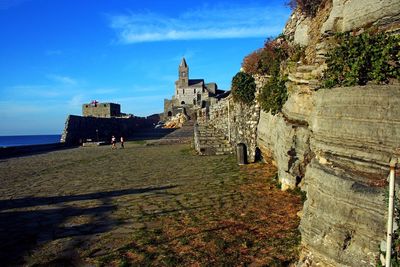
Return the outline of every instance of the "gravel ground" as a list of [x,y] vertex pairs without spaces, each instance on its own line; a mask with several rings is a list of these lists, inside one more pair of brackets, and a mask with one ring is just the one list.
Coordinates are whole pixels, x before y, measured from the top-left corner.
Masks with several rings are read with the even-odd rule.
[[[127,142],[124,149],[112,149],[108,146],[79,148],[17,158],[0,160],[0,261],[3,266],[118,266],[141,265],[165,266],[186,265],[240,265],[251,264],[262,265],[289,263],[296,259],[299,240],[297,212],[301,209],[300,196],[277,190],[271,180],[275,172],[272,166],[264,164],[242,167],[236,166],[233,156],[212,156],[204,157],[195,155],[189,145],[172,145],[146,146],[141,143]],[[280,226],[273,231],[272,223]],[[285,210],[281,206],[290,207]]]

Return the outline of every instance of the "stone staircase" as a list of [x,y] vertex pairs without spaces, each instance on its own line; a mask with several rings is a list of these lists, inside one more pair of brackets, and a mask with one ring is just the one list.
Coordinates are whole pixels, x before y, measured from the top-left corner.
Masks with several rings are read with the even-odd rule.
[[[158,145],[165,144],[189,144],[192,142],[193,138],[194,130],[193,130],[195,122],[193,120],[189,120],[184,123],[181,128],[176,129],[176,130],[171,129],[167,129],[172,131],[159,139],[151,141],[148,141],[148,144]],[[164,130],[168,130],[166,129],[161,129]]]
[[200,124],[194,124],[194,143],[196,151],[201,155],[225,155],[234,153],[232,147],[229,142],[224,135],[219,132],[213,127],[207,124],[204,123]]
[[178,143],[191,143],[191,142],[193,139],[193,129],[195,122],[192,120],[188,120],[190,121],[186,121],[182,126],[182,127],[174,131],[162,138],[164,140],[176,141]]

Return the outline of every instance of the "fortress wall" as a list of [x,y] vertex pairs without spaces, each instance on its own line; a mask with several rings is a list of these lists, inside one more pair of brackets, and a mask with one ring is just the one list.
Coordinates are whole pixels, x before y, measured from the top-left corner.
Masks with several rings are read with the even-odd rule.
[[153,117],[145,118],[141,117],[123,118],[108,118],[86,117],[71,115],[69,115],[66,121],[64,130],[60,141],[69,144],[78,144],[84,140],[91,139],[94,141],[110,141],[112,135],[114,135],[118,138],[121,136],[128,138],[137,131],[148,128],[153,128],[154,124],[158,122],[159,118]]
[[209,125],[211,125],[224,135],[235,148],[237,144],[242,143],[246,145],[247,156],[248,162],[254,162],[255,158],[256,142],[256,131],[259,118],[259,112],[260,110],[258,105],[248,105],[234,102],[231,96],[211,106],[209,110]]
[[[249,105],[234,101],[231,95],[216,102],[211,104],[207,113],[205,108],[196,114],[199,122],[206,122],[211,126],[224,135],[226,139],[230,141],[231,145],[235,148],[237,144],[242,143],[246,145],[247,158],[249,162],[253,162],[256,160],[257,140],[257,127],[260,116],[260,106],[255,100]],[[255,76],[256,90],[256,96],[269,77],[259,76]]]

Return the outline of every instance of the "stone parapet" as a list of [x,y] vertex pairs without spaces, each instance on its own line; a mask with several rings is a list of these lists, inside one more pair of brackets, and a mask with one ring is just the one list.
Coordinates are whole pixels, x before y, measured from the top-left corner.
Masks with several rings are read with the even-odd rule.
[[81,144],[84,140],[89,139],[96,141],[110,141],[112,134],[118,138],[121,136],[127,138],[139,130],[149,128],[153,128],[155,123],[159,120],[158,116],[146,118],[141,117],[123,118],[108,118],[86,117],[71,115],[69,115],[65,123],[65,127],[60,141],[67,144]]

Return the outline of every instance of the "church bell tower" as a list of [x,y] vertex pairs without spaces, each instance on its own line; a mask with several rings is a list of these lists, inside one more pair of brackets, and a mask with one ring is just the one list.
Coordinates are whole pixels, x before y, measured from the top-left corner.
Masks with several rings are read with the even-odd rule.
[[189,77],[188,79],[189,73],[189,69],[186,62],[185,58],[182,58],[182,60],[180,64],[178,69],[179,73],[179,83],[181,87],[187,87],[189,84]]

